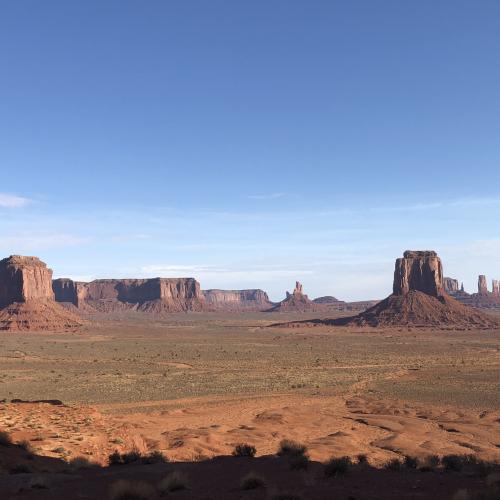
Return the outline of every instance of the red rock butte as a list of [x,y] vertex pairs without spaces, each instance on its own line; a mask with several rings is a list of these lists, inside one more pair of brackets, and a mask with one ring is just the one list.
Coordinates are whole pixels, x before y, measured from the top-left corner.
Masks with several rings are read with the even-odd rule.
[[38,257],[27,257],[14,255],[0,261],[0,330],[62,330],[75,329],[82,325],[82,321],[76,316],[55,302],[52,287],[52,271]]
[[440,259],[435,251],[405,251],[403,258],[396,259],[393,287],[393,294],[364,312],[354,317],[340,319],[334,323],[339,324],[357,326],[406,326],[448,328],[500,328],[500,321],[474,308],[466,306],[448,295],[445,291],[444,286],[443,267]]

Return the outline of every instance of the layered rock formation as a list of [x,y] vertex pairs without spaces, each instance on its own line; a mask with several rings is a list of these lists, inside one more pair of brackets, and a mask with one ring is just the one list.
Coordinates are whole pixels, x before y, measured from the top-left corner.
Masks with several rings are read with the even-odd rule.
[[441,261],[436,252],[432,251],[404,251],[404,258],[398,258],[396,261],[393,286],[393,293],[396,295],[403,295],[407,293],[411,290],[420,291],[429,295],[437,297],[443,294],[443,271]]
[[500,297],[500,281],[498,280],[493,279],[492,282],[492,294],[497,297]]
[[304,312],[324,310],[325,306],[321,304],[317,304],[310,300],[307,295],[303,293],[303,288],[301,283],[297,281],[293,293],[286,292],[286,297],[285,299],[269,309],[268,312]]
[[478,294],[481,295],[488,295],[488,291],[487,280],[485,275],[479,275],[478,280]]
[[0,330],[60,330],[73,329],[82,325],[82,321],[55,302],[52,287],[52,271],[39,259],[35,257],[27,257],[14,255],[0,261]]
[[446,277],[445,276],[443,283],[444,289],[447,294],[452,295],[460,291],[460,285],[458,280],[452,278]]
[[164,312],[199,311],[203,309],[205,301],[198,282],[193,278],[153,278],[151,279],[100,279],[87,283],[77,282],[67,279],[54,280],[53,286],[56,298],[60,302],[70,303],[81,309],[94,310],[102,312],[111,312],[123,310],[134,310],[159,313]]
[[496,328],[500,327],[499,321],[475,309],[462,304],[445,293],[443,282],[443,271],[441,261],[435,252],[429,251],[406,251],[402,259],[396,259],[393,288],[393,294],[371,308],[355,317],[335,321],[336,324],[382,326],[398,326],[484,328]]
[[210,289],[202,292],[206,303],[207,309],[225,311],[262,311],[270,308],[273,304],[269,299],[267,293],[260,289],[236,290],[230,290]]

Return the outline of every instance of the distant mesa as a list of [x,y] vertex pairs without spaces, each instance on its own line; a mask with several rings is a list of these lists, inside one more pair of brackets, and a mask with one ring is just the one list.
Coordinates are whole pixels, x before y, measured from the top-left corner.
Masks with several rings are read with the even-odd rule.
[[[465,291],[463,285],[463,283],[458,291],[452,283],[453,282],[459,282],[450,278],[445,278],[445,292],[464,304],[481,309],[500,309],[500,281],[495,279],[492,280],[492,291],[488,291],[487,279],[485,275],[479,275],[478,280],[478,289],[477,293],[470,294]],[[446,280],[451,280],[448,284]]]
[[317,304],[335,304],[344,303],[344,301],[340,301],[340,300],[333,296],[324,296],[313,299],[313,302]]
[[52,287],[52,271],[38,257],[30,257],[14,255],[0,261],[0,330],[20,331],[29,330],[48,330],[52,331],[65,330],[73,330],[81,326],[83,322],[80,318],[55,302]]
[[286,298],[282,301],[267,310],[267,312],[300,312],[319,311],[324,310],[323,304],[316,303],[309,299],[307,295],[303,293],[303,287],[300,282],[296,281],[295,289],[292,293],[286,292]]
[[64,278],[54,280],[52,284],[56,301],[63,303],[70,304],[83,311],[92,312],[98,311],[104,313],[131,310],[154,313],[171,312],[200,311],[204,309],[205,300],[200,288],[200,284],[193,278],[163,278],[141,279],[99,279],[88,283],[77,282]]
[[273,306],[266,292],[260,289],[234,290],[209,289],[202,292],[206,303],[206,309],[217,311],[229,311],[233,312],[246,311],[262,311],[268,309]]

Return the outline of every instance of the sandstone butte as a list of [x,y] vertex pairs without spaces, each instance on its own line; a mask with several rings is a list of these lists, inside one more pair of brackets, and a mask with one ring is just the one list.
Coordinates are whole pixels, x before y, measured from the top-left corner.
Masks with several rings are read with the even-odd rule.
[[309,299],[307,295],[303,293],[303,287],[301,283],[297,281],[293,293],[286,292],[286,298],[282,301],[267,310],[267,312],[304,312],[325,311],[325,305],[320,303],[316,303]]
[[54,294],[52,288],[52,270],[36,257],[28,257],[13,255],[0,261],[0,330],[49,330],[53,331],[64,330],[74,330],[83,324],[81,319],[54,301]]
[[447,294],[444,287],[443,268],[441,260],[435,251],[405,251],[403,258],[396,259],[393,286],[393,292],[390,296],[364,312],[354,317],[335,320],[334,324],[361,326],[403,326],[461,328],[500,328],[500,321],[474,308],[464,305]]

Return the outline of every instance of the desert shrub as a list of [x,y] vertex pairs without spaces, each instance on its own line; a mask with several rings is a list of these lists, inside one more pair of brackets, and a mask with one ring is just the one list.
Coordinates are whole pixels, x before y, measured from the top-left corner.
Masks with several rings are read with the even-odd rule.
[[161,495],[164,495],[171,492],[188,489],[189,485],[188,479],[186,475],[179,471],[173,471],[168,474],[160,481],[158,485],[158,489]]
[[288,463],[291,470],[305,470],[308,468],[309,464],[309,457],[305,454],[298,454],[294,455],[290,455],[288,458]]
[[303,496],[294,493],[284,492],[282,493],[276,493],[271,496],[271,500],[303,500]]
[[154,450],[147,455],[143,457],[142,457],[141,461],[146,464],[166,463],[168,462],[168,458],[163,453],[158,450]]
[[254,472],[250,472],[242,478],[241,483],[241,489],[246,490],[257,489],[266,487],[265,480]]
[[136,463],[142,459],[140,452],[136,448],[135,450],[121,454],[116,450],[108,456],[108,461],[109,465],[122,465],[127,464]]
[[0,431],[0,445],[3,446],[8,446],[12,444],[12,441],[10,435],[5,431]]
[[23,440],[17,443],[17,445],[25,451],[29,453],[32,453],[33,449],[29,441],[25,440]]
[[49,484],[46,477],[38,475],[36,475],[29,480],[29,487],[33,489],[47,489],[49,488]]
[[116,450],[113,453],[108,456],[108,464],[111,466],[116,465],[120,465],[123,463],[121,457],[120,453]]
[[359,465],[368,465],[369,463],[368,458],[366,454],[360,454],[356,457]]
[[243,443],[241,443],[236,445],[232,453],[233,456],[238,457],[254,457],[256,453],[256,449],[255,446]]
[[17,464],[10,469],[10,474],[16,474],[27,473],[31,473],[32,471],[32,469],[28,466],[24,464]]
[[83,456],[79,456],[71,459],[69,462],[70,467],[75,470],[91,468],[96,466],[96,464],[92,462],[87,458]]
[[438,455],[430,455],[426,457],[425,458],[422,465],[421,469],[427,468],[431,470],[435,469],[440,466],[441,460]]
[[397,471],[401,469],[402,465],[401,461],[397,458],[394,458],[390,460],[384,465],[384,468],[390,470]]
[[467,462],[467,457],[460,455],[447,455],[443,456],[441,461],[445,470],[450,471],[461,471],[464,466]]
[[306,446],[293,441],[285,439],[281,441],[277,454],[279,456],[303,455],[308,451]]
[[325,465],[324,474],[328,477],[332,477],[345,474],[347,473],[352,464],[350,457],[346,456],[338,458],[331,458]]
[[405,454],[403,461],[403,465],[407,468],[412,469],[416,469],[418,465],[418,461],[416,458],[406,455]]
[[133,451],[127,452],[121,455],[121,459],[123,464],[128,464],[137,462],[141,459],[141,455],[139,451],[136,449],[131,450]]
[[149,484],[142,481],[138,481],[118,480],[111,485],[110,490],[110,500],[148,500],[154,497],[155,493],[154,488]]

